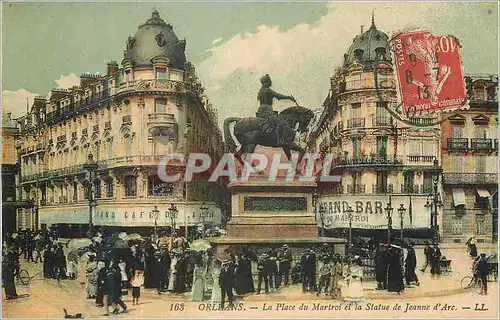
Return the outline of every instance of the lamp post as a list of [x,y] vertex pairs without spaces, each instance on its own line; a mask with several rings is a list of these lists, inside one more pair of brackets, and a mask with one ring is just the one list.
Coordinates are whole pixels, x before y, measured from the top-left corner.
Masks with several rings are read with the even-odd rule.
[[175,224],[177,216],[178,210],[175,204],[171,204],[171,206],[169,209],[169,213],[171,221],[171,233],[170,238],[171,236],[171,243],[173,239],[173,235],[175,228]]
[[346,211],[348,215],[349,221],[349,225],[348,244],[348,255],[349,257],[351,252],[352,234],[352,223],[353,213],[354,211],[351,206],[348,206],[347,210]]
[[439,177],[442,170],[439,167],[437,159],[435,159],[433,165],[432,174],[433,172],[433,193],[428,194],[426,203],[423,207],[430,208],[431,212],[431,227],[433,230],[433,239],[434,243],[437,243],[439,239],[439,227],[437,222],[438,208],[443,207],[443,204],[440,193],[439,194],[438,189]]
[[154,219],[154,235],[157,236],[157,222],[159,215],[159,211],[157,207],[158,206],[154,206],[154,210],[153,208],[152,212]]
[[93,156],[91,153],[88,155],[88,159],[87,161],[83,166],[84,170],[88,172],[89,178],[88,200],[89,202],[89,237],[92,238],[93,218],[93,175],[95,171],[97,168],[97,164],[95,160],[94,161]]
[[403,220],[405,215],[405,211],[407,210],[404,206],[404,204],[400,204],[400,207],[398,208],[398,212],[400,220],[401,236],[401,246],[403,246]]
[[390,245],[391,233],[390,234],[392,227],[392,215],[393,209],[390,202],[388,202],[385,209],[388,223],[388,245]]
[[202,221],[202,239],[206,238],[205,237],[205,219],[209,209],[204,202],[200,208],[200,217]]

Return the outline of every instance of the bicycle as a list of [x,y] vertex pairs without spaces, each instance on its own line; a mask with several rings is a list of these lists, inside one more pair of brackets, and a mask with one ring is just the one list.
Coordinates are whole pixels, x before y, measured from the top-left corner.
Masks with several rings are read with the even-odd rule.
[[17,270],[19,271],[15,272],[15,279],[23,285],[28,285],[31,279],[31,278],[28,271],[25,269],[19,269]]
[[483,284],[482,279],[475,275],[471,276],[466,276],[462,278],[461,283],[461,287],[465,290],[473,289],[475,292],[480,293],[483,291]]

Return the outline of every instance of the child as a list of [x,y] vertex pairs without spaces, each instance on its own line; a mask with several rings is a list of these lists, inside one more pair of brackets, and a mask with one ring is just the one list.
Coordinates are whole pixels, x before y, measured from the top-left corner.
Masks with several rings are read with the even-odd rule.
[[74,280],[76,277],[75,273],[76,265],[75,261],[71,260],[68,261],[67,270],[67,275],[70,280]]
[[140,288],[144,283],[144,271],[142,270],[135,270],[134,274],[131,280],[132,289],[133,305],[137,304],[138,306],[139,302],[140,292]]

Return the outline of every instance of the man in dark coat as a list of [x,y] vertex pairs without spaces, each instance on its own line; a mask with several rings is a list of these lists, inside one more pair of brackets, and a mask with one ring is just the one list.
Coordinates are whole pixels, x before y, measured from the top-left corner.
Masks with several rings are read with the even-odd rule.
[[54,276],[54,264],[55,256],[53,251],[53,247],[49,245],[44,252],[43,267],[43,273],[45,278],[53,278]]
[[439,278],[439,277],[441,273],[440,263],[441,257],[441,252],[439,247],[437,243],[435,243],[433,248],[432,248],[430,257],[431,271],[431,277],[434,278]]
[[487,279],[489,272],[485,253],[481,253],[479,258],[476,264],[476,271],[478,276],[481,280],[483,284],[483,286],[482,290],[480,294],[485,295],[487,295]]
[[186,292],[185,291],[185,281],[187,269],[187,259],[183,253],[179,253],[179,257],[175,266],[176,271],[175,278],[175,282],[174,292],[177,294]]
[[374,262],[375,266],[375,275],[377,283],[376,290],[385,290],[387,287],[387,271],[388,263],[387,259],[388,257],[387,252],[387,248],[384,244],[384,246],[378,246],[376,250]]
[[121,289],[121,274],[120,269],[116,261],[113,261],[110,267],[107,271],[107,278],[109,295],[108,298],[108,303],[114,305],[115,309],[113,311],[114,314],[117,314],[118,312],[117,304],[121,306],[124,312],[126,311],[127,307],[121,299],[122,290]]
[[316,257],[313,249],[309,249],[301,258],[301,266],[303,274],[303,278],[302,287],[304,293],[306,290],[313,291],[317,291],[316,284]]
[[426,269],[430,264],[432,258],[433,250],[428,241],[426,241],[424,242],[425,246],[424,249],[425,263],[421,269],[422,272],[425,272]]
[[18,297],[16,290],[15,283],[15,271],[16,267],[14,262],[12,260],[6,253],[9,249],[5,249],[3,258],[2,259],[2,277],[6,300],[15,299]]
[[271,252],[271,256],[270,254],[268,261],[269,265],[269,282],[270,288],[272,291],[280,289],[279,288],[278,271],[278,267],[276,259],[276,254],[273,252]]
[[417,287],[419,285],[419,281],[415,271],[417,263],[416,255],[413,242],[410,242],[408,249],[407,256],[405,262],[405,273],[406,285],[410,285],[411,282],[416,282]]
[[228,261],[223,264],[221,272],[219,276],[219,284],[221,288],[221,296],[222,298],[221,303],[221,307],[224,308],[226,295],[228,297],[229,307],[233,307],[233,303],[234,299],[232,290],[234,286],[234,268],[231,262]]
[[387,288],[389,292],[397,292],[399,295],[404,289],[404,284],[402,271],[401,258],[402,251],[398,249],[393,247],[389,251],[388,281]]
[[278,254],[279,268],[279,276],[278,278],[280,286],[283,280],[284,285],[287,286],[289,282],[290,271],[291,269],[293,259],[291,254],[288,249],[289,249],[288,245],[285,244],[279,252]]
[[265,291],[266,295],[269,291],[269,273],[270,273],[268,260],[269,256],[266,254],[261,254],[263,255],[259,256],[257,269],[258,271],[258,278],[257,293],[255,294],[260,294],[261,290],[262,281],[264,281],[265,289]]

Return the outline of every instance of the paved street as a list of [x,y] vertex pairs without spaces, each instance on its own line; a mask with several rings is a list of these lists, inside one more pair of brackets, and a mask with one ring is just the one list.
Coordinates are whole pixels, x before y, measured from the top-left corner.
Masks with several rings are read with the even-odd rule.
[[[365,282],[365,296],[367,301],[360,305],[363,310],[346,310],[347,304],[334,300],[328,299],[323,295],[318,297],[310,293],[302,294],[300,286],[294,285],[266,295],[250,295],[238,298],[237,302],[241,302],[240,311],[224,311],[224,315],[230,317],[248,317],[252,316],[279,317],[293,316],[298,317],[338,317],[342,316],[357,317],[372,316],[379,311],[381,317],[399,316],[412,317],[445,317],[470,316],[493,317],[498,311],[498,286],[496,282],[489,282],[489,295],[485,297],[471,292],[463,292],[460,288],[460,280],[468,271],[469,260],[463,249],[443,249],[443,254],[453,260],[454,272],[449,276],[443,276],[438,280],[431,280],[428,270],[425,274],[418,271],[421,282],[421,286],[407,288],[402,295],[374,290],[375,283],[371,281]],[[64,307],[71,314],[80,312],[87,318],[104,316],[103,308],[95,308],[93,300],[85,299],[84,286],[75,281],[67,280],[60,281],[43,279],[40,273],[42,264],[24,264],[34,276],[29,286],[18,286],[18,294],[25,296],[15,301],[3,301],[3,316],[7,318],[20,317],[55,318],[62,317]],[[208,303],[185,302],[191,298],[188,293],[181,295],[165,294],[160,296],[152,289],[142,289],[140,306],[132,306],[131,296],[125,296],[124,301],[129,305],[129,312],[112,317],[209,317],[217,318],[221,316],[221,311],[206,311],[217,307]],[[442,303],[438,308],[443,308],[445,304],[454,310],[411,310],[405,312],[407,302],[417,306],[413,308],[424,308],[428,305],[432,308],[438,303]],[[488,311],[474,311],[477,303],[484,308]],[[309,307],[308,311],[298,309],[302,304]],[[401,310],[392,310],[397,304],[401,305]],[[461,308],[470,306],[471,310]],[[421,254],[421,248],[416,249]]]

